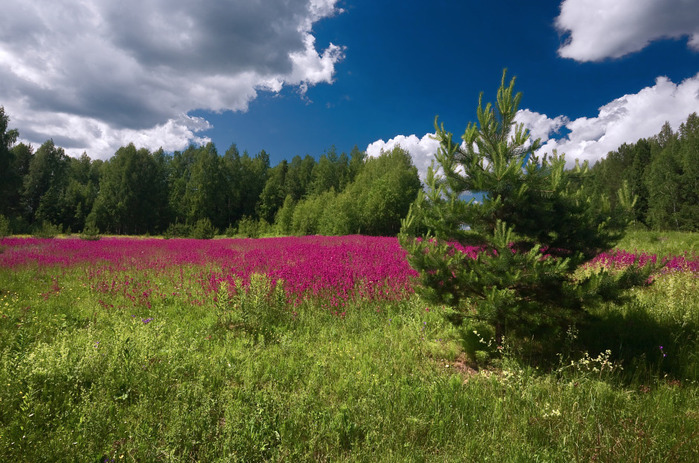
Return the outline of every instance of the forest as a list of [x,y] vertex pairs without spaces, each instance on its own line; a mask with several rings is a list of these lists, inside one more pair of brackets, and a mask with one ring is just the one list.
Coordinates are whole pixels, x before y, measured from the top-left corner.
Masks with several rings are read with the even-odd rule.
[[593,166],[590,178],[590,188],[593,193],[604,194],[614,203],[618,189],[626,182],[630,189],[631,194],[637,197],[634,207],[634,217],[637,224],[656,230],[699,231],[699,116],[693,112],[675,133],[667,122],[658,134],[652,137],[639,140],[632,144],[624,144]]
[[[186,236],[208,238],[221,234],[254,237],[265,235],[344,235],[349,234],[394,235],[421,187],[420,179],[407,151],[397,148],[376,158],[369,158],[355,146],[350,153],[338,153],[334,147],[316,159],[309,155],[294,157],[271,167],[269,155],[263,150],[256,154],[240,153],[235,143],[221,156],[213,143],[170,153],[159,150],[153,152],[130,144],[121,148],[107,161],[93,160],[85,153],[79,158],[70,157],[50,139],[37,148],[18,142],[19,132],[10,128],[10,118],[0,106],[0,234],[30,234],[50,236],[59,233],[82,233],[86,236],[105,234],[131,235],[160,234],[170,237]],[[585,181],[589,195],[608,197],[614,207],[617,191],[626,183],[637,199],[634,205],[635,224],[657,230],[699,231],[699,116],[694,112],[675,133],[667,123],[657,135],[621,146],[593,166]]]

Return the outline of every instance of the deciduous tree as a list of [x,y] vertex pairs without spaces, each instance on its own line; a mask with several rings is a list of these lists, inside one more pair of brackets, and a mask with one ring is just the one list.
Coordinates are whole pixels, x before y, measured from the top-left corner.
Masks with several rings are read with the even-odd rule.
[[31,159],[28,172],[24,179],[24,202],[26,210],[34,221],[40,223],[45,221],[56,225],[62,223],[63,200],[65,191],[69,181],[69,159],[62,148],[56,147],[53,141],[49,140],[40,147]]
[[12,148],[18,136],[18,131],[8,129],[9,118],[4,111],[4,107],[0,106],[0,215],[4,214],[7,215],[12,212],[12,204],[10,200],[16,193],[21,182],[14,168],[14,155]]

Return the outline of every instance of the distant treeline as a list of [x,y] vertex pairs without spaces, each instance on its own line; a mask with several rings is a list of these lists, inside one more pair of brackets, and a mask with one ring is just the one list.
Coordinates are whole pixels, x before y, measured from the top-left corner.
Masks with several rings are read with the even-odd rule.
[[407,152],[397,148],[377,158],[369,158],[356,147],[348,154],[337,154],[333,147],[317,160],[308,155],[270,166],[269,156],[264,150],[252,156],[233,145],[221,156],[214,145],[194,146],[173,154],[136,148],[133,144],[120,148],[108,161],[92,160],[85,154],[76,159],[68,156],[49,139],[34,152],[33,147],[17,142],[18,132],[8,129],[8,118],[0,106],[0,227],[7,233],[36,233],[56,231],[79,233],[140,234],[211,237],[216,231],[230,235],[258,236],[262,234],[342,234],[395,235],[421,185],[417,172]]
[[660,132],[653,137],[638,140],[635,144],[624,144],[593,166],[590,186],[594,192],[604,194],[613,201],[616,199],[616,191],[627,181],[632,193],[638,198],[634,208],[635,219],[638,223],[657,230],[674,230],[699,231],[699,116],[694,112],[679,128],[679,132],[673,132],[669,124],[665,123]]
[[[210,237],[215,233],[256,237],[265,234],[298,235],[314,234],[335,235],[358,233],[372,235],[395,235],[421,185],[409,154],[399,147],[376,158],[369,158],[356,147],[348,154],[330,149],[317,160],[308,155],[270,166],[269,156],[264,150],[252,156],[245,152],[240,154],[235,143],[221,156],[213,144],[194,146],[173,154],[136,148],[133,144],[120,148],[108,161],[92,160],[85,154],[76,159],[68,156],[50,140],[36,149],[16,141],[19,133],[8,128],[9,119],[0,106],[0,234],[33,234],[64,232]],[[694,112],[675,134],[667,122],[656,136],[623,145],[593,166],[588,187],[593,194],[604,194],[614,203],[618,189],[626,182],[637,199],[634,210],[636,222],[658,230],[699,230],[699,118]]]

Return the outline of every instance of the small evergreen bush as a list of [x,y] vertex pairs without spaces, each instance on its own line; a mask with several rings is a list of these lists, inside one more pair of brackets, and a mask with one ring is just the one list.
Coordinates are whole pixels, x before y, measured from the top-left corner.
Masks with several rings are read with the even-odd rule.
[[61,233],[61,227],[53,224],[47,221],[43,221],[40,225],[36,227],[32,235],[37,238],[50,239],[54,238]]
[[191,237],[197,239],[212,239],[216,235],[217,231],[208,218],[204,218],[197,221],[191,232]]
[[[400,239],[407,251],[410,263],[420,274],[420,295],[429,301],[452,308],[450,320],[463,330],[464,345],[472,356],[480,351],[480,336],[474,336],[472,327],[484,323],[491,327],[495,346],[502,346],[504,336],[511,342],[520,342],[512,348],[521,355],[532,357],[548,354],[570,327],[585,320],[589,308],[600,302],[620,300],[624,289],[644,283],[651,269],[641,270],[633,266],[617,274],[606,271],[577,277],[575,271],[603,251],[610,249],[622,237],[633,202],[627,190],[620,191],[617,211],[613,215],[607,198],[593,196],[582,186],[589,171],[586,163],[567,170],[564,156],[556,153],[538,158],[539,140],[531,141],[527,129],[514,121],[522,94],[513,94],[514,78],[507,86],[504,72],[496,104],[483,106],[481,97],[477,112],[478,123],[469,123],[459,143],[435,119],[436,139],[441,143],[436,158],[441,174],[433,165],[428,172],[425,192],[421,191],[404,223]],[[468,200],[464,196],[475,191],[483,194],[482,201]],[[428,231],[419,238],[415,232],[420,229]]]
[[83,240],[94,241],[101,239],[99,230],[94,222],[88,222],[85,226],[81,234],[79,238]]
[[175,238],[183,238],[188,237],[192,235],[192,227],[186,224],[180,223],[171,223],[165,231],[164,236],[166,239]]
[[251,217],[245,216],[238,221],[237,235],[244,237],[253,238],[259,237],[260,231],[258,222]]

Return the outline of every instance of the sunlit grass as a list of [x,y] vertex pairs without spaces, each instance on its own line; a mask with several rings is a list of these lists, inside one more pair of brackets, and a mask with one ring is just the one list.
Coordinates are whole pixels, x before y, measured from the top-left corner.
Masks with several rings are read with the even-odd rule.
[[682,255],[695,256],[699,256],[699,233],[666,231],[629,230],[623,239],[618,243],[616,247],[630,252],[639,251],[660,256],[677,256]]

